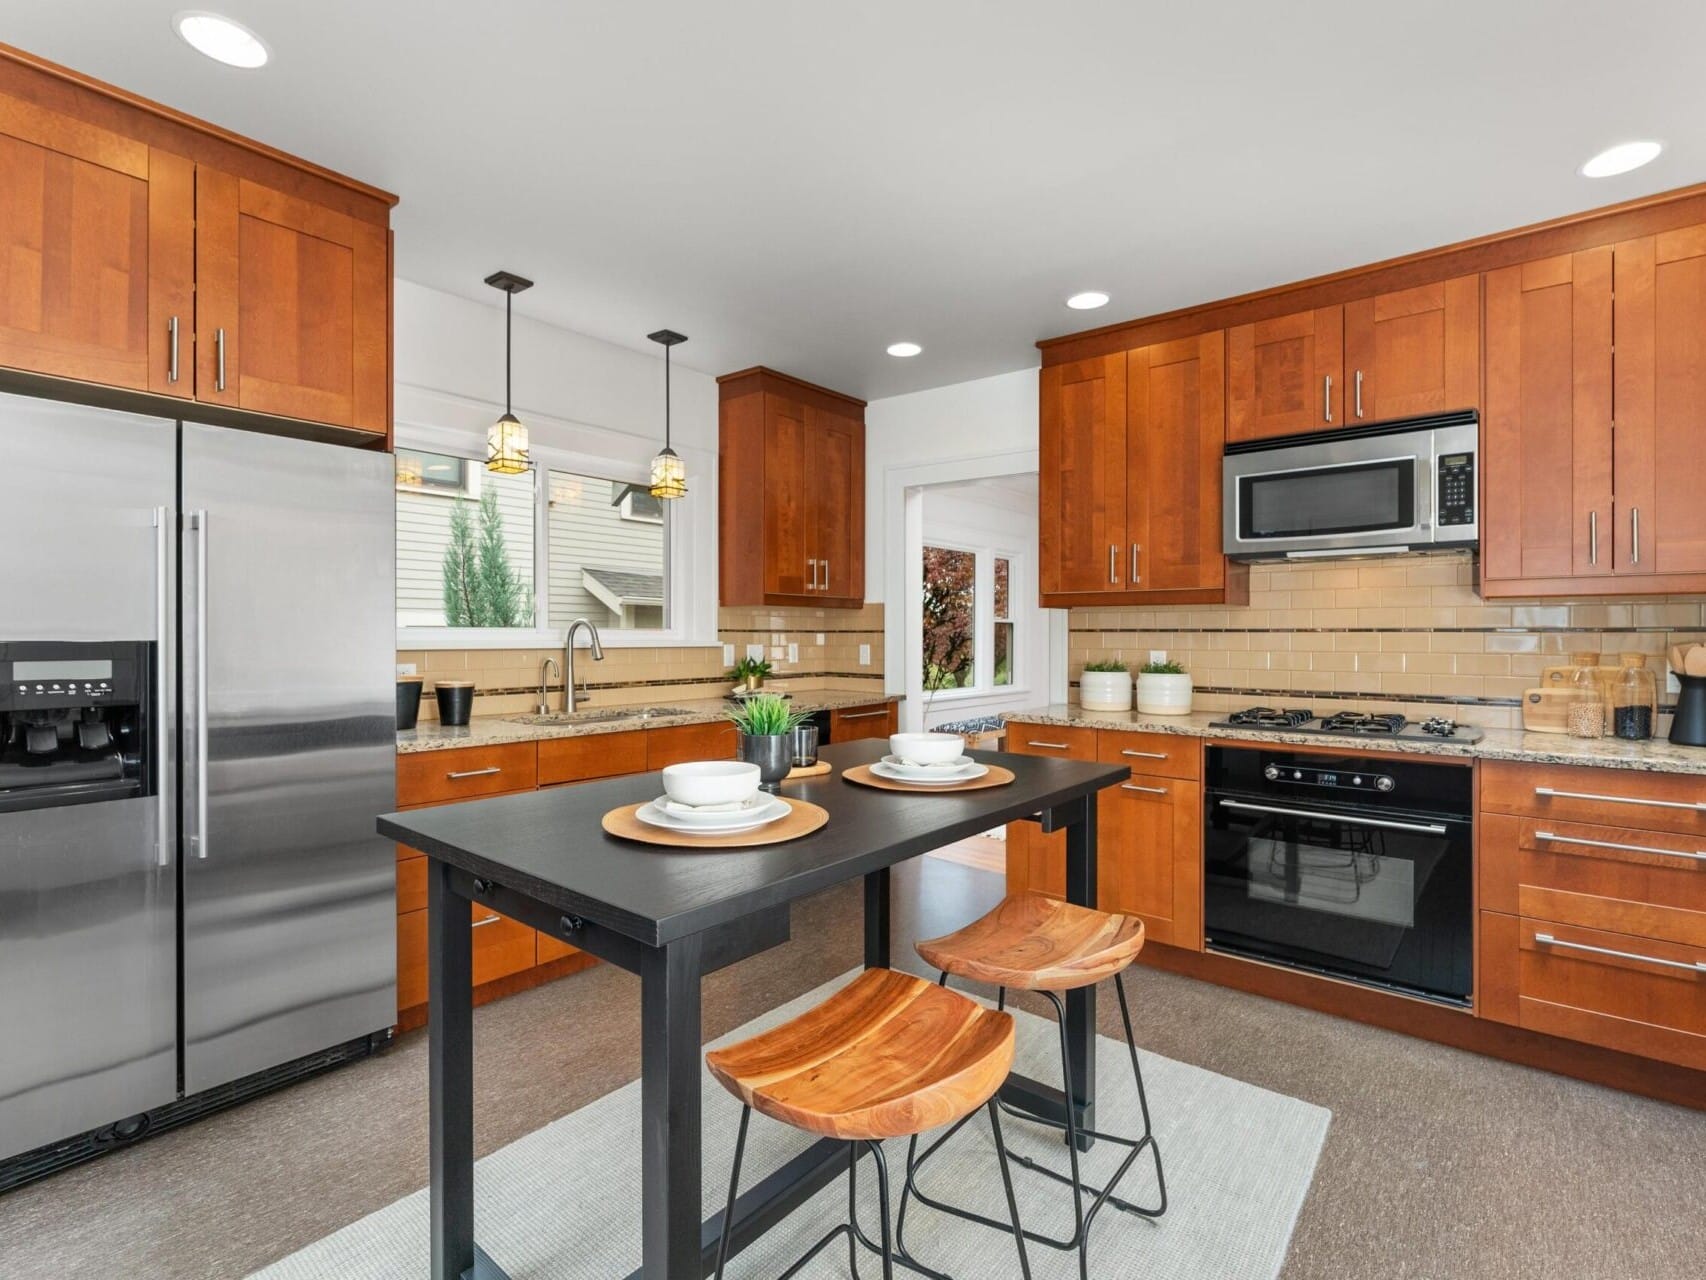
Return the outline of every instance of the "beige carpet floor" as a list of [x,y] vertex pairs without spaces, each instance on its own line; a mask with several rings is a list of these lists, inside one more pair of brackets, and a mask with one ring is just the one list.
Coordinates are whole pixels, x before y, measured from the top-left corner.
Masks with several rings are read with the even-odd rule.
[[[1706,1115],[1495,1061],[1170,975],[1139,969],[1132,978],[1141,1045],[1153,1052],[1329,1108],[1334,1120],[1281,1276],[1283,1280],[1700,1280],[1706,1255]],[[387,1053],[0,1197],[0,1275],[139,1280],[229,1280],[277,1260],[423,1186],[426,1170],[425,1037],[414,1033]],[[484,1155],[638,1078],[638,982],[603,967],[480,1009],[477,1019],[477,1150]],[[842,888],[800,906],[792,944],[716,975],[707,983],[704,1034],[714,1038],[822,983],[858,961],[862,939],[858,887]],[[928,857],[897,875],[897,961],[906,957],[905,939],[947,930],[1000,896],[998,878]],[[1103,1034],[1118,1034],[1117,1007],[1102,1002]]]

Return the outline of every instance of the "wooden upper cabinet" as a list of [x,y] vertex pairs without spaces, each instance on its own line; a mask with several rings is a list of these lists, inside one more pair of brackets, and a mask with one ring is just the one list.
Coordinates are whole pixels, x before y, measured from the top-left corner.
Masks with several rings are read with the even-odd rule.
[[1612,506],[1612,249],[1599,248],[1504,268],[1485,276],[1485,404],[1482,465],[1486,501],[1481,502],[1482,581],[1606,576],[1613,571],[1615,534]]
[[720,594],[723,606],[794,604],[855,608],[863,605],[865,590],[864,403],[766,369],[752,369],[720,378],[719,513]]
[[1330,429],[1345,425],[1345,396],[1342,307],[1333,306],[1233,327],[1228,334],[1228,407],[1226,439],[1236,442]]
[[197,275],[198,295],[197,398],[267,414],[384,432],[388,401],[389,262],[386,229],[252,182],[202,167],[197,176]]
[[1126,419],[1127,480],[1125,484],[1126,578],[1129,591],[1168,591],[1224,587],[1227,563],[1222,552],[1222,454],[1225,436],[1225,336],[1219,331],[1129,352],[1127,360]]
[[[1693,226],[1615,245],[1615,551],[1617,575],[1640,578],[1706,574],[1706,347],[1706,226]],[[1703,590],[1706,582],[1631,583],[1631,589]]]
[[1043,595],[1120,591],[1127,574],[1126,501],[1127,363],[1125,353],[1045,368],[1040,377],[1039,572]]
[[1346,425],[1357,425],[1480,406],[1480,277],[1471,275],[1345,303],[1343,308],[1346,385]]
[[[190,161],[25,100],[0,93],[0,365],[134,390],[188,396],[192,386],[187,362],[193,322],[194,179]],[[170,338],[178,334],[178,358],[174,361]]]

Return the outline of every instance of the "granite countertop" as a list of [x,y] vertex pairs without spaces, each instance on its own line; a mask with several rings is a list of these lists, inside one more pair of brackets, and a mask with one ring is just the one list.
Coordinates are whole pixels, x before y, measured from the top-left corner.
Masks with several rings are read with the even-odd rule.
[[1399,739],[1374,742],[1364,738],[1213,728],[1211,723],[1225,718],[1225,712],[1194,712],[1188,715],[1154,716],[1131,712],[1091,712],[1074,705],[1057,705],[1006,714],[1009,722],[1167,734],[1213,739],[1309,746],[1334,746],[1408,754],[1590,766],[1651,772],[1706,775],[1706,748],[1675,745],[1661,738],[1634,743],[1613,738],[1577,739],[1565,735],[1489,729],[1481,741],[1471,744],[1438,740]]
[[[533,724],[504,716],[474,717],[468,726],[444,726],[434,722],[422,722],[416,729],[397,732],[398,754],[586,736],[643,729],[714,723],[725,718],[732,704],[719,699],[680,699],[658,704],[677,714],[630,715],[612,719]],[[793,709],[812,712],[899,701],[898,695],[834,691],[807,691],[792,695]],[[583,708],[582,715],[621,710],[619,706]]]

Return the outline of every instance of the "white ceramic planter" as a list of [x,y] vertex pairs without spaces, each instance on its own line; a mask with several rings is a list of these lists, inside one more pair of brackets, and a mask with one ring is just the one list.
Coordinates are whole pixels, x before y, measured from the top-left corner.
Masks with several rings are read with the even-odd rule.
[[1193,685],[1189,674],[1158,674],[1140,673],[1137,679],[1136,690],[1137,708],[1140,713],[1163,715],[1188,714],[1192,708]]
[[1129,711],[1132,705],[1132,678],[1128,672],[1099,672],[1085,671],[1080,674],[1080,704],[1083,709],[1091,711]]

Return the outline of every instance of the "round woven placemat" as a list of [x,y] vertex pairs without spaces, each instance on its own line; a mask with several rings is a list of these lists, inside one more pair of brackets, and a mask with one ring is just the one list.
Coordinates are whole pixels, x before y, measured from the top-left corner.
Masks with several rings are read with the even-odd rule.
[[792,810],[789,816],[753,830],[723,834],[699,834],[675,832],[641,822],[634,815],[643,804],[626,805],[608,812],[602,820],[603,829],[612,836],[654,845],[692,849],[724,849],[753,847],[783,843],[814,832],[827,823],[829,814],[822,807],[797,799],[782,797]]
[[989,765],[987,774],[969,781],[948,785],[912,784],[883,778],[872,773],[869,765],[858,765],[846,769],[842,776],[848,782],[877,789],[917,794],[949,794],[986,789],[1008,785],[1015,780],[1014,772],[997,765]]

